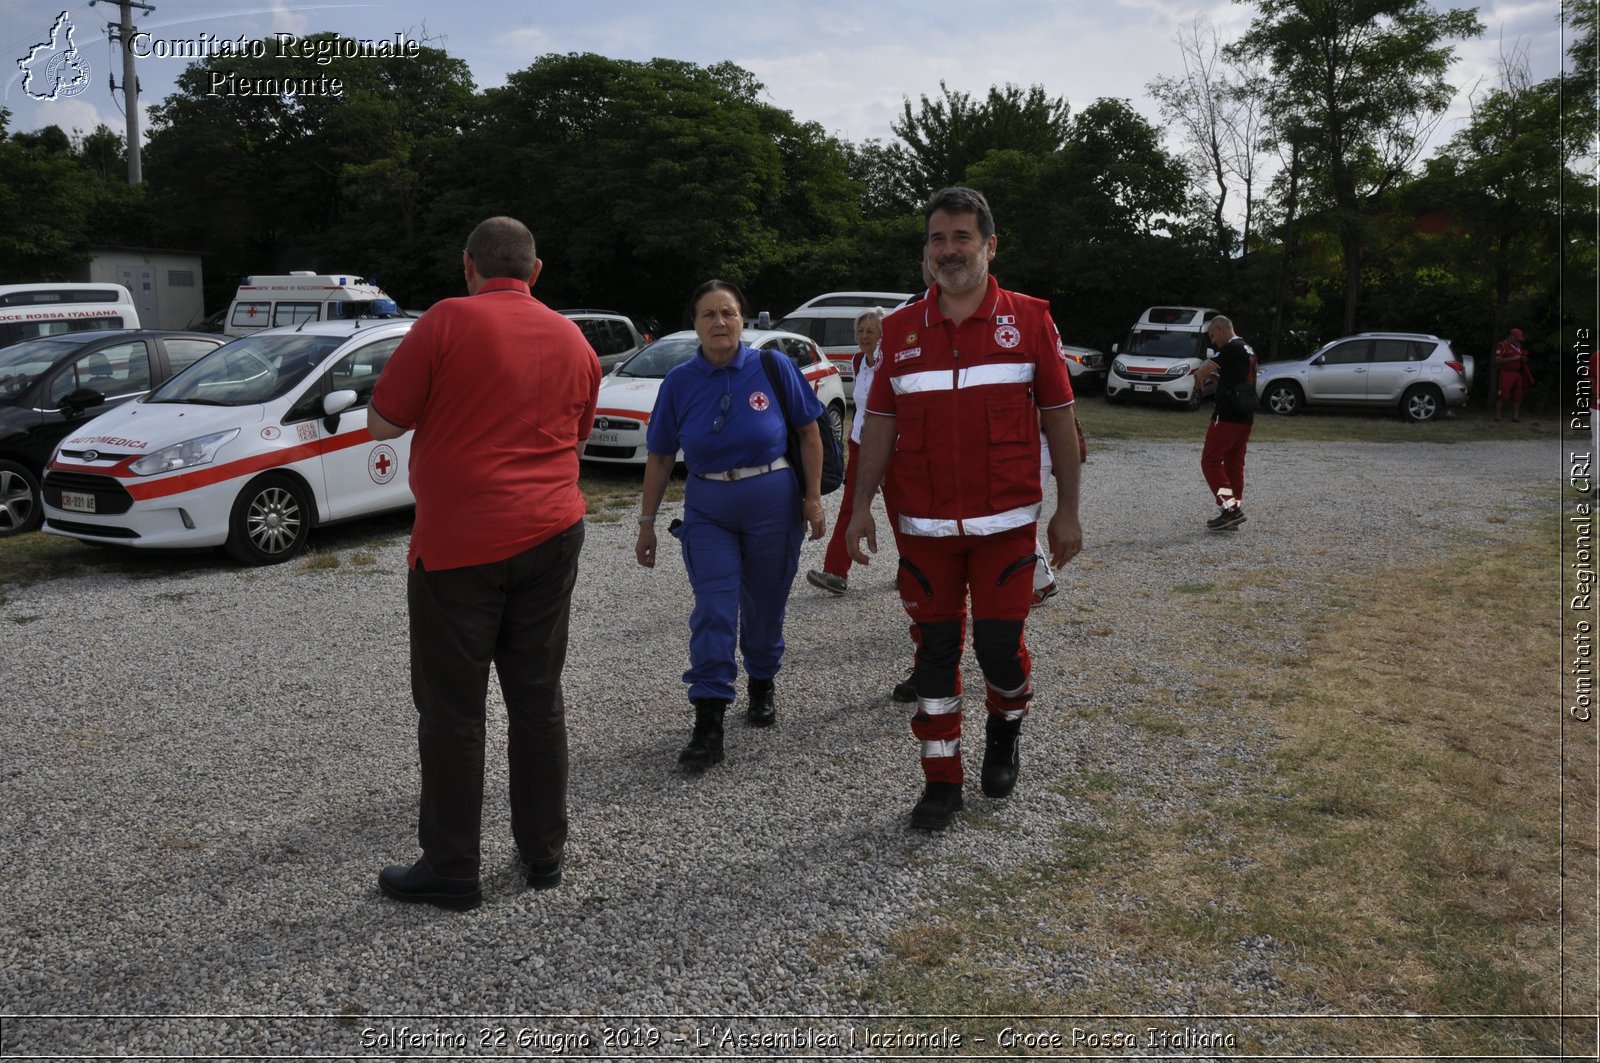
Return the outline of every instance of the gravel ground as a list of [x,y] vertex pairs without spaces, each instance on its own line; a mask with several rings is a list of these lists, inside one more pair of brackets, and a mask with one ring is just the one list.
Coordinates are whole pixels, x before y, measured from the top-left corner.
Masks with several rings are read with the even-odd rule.
[[[1141,815],[1175,815],[1267,752],[1243,737],[1223,746],[1076,716],[1074,706],[1190,713],[1182,694],[1200,682],[1187,648],[1210,636],[1173,588],[1205,580],[1299,616],[1326,582],[1512,533],[1520,510],[1553,505],[1562,459],[1554,442],[1441,445],[1259,444],[1251,448],[1248,524],[1225,537],[1200,530],[1211,509],[1197,469],[1198,443],[1099,443],[1084,474],[1086,553],[1061,576],[1063,592],[1029,622],[1038,697],[1024,736],[1023,781],[1010,801],[989,801],[975,791],[981,741],[968,743],[968,812],[943,836],[910,833],[906,815],[921,787],[905,709],[886,697],[909,656],[888,558],[853,574],[850,596],[833,600],[796,581],[775,729],[728,728],[728,761],[697,779],[675,771],[691,720],[682,685],[689,589],[674,552],[652,573],[633,564],[631,522],[593,521],[583,558],[566,679],[572,754],[572,828],[565,885],[542,893],[521,891],[504,798],[504,755],[490,739],[483,908],[460,915],[380,900],[374,878],[382,864],[413,860],[417,779],[406,661],[403,534],[340,539],[345,565],[244,570],[211,556],[51,582],[15,591],[1,608],[4,762],[0,814],[8,841],[0,964],[0,1055],[130,1054],[345,1057],[729,1054],[713,1035],[787,1029],[783,1016],[857,1016],[890,932],[950,881],[1018,866],[1091,812],[1061,794],[1075,773],[1167,778]],[[1130,972],[1131,957],[1020,944],[1012,961],[1017,983],[1047,994],[1156,982],[1158,995],[1127,1000],[1130,1008],[1184,1011],[1183,972]],[[1277,995],[1272,942],[1240,942],[1236,979],[1270,1011],[1296,1010]],[[761,1059],[831,1053],[838,1045],[805,1041],[743,1046]],[[800,568],[820,567],[823,544],[808,544]],[[799,1024],[816,1032],[852,1027],[843,1019]],[[347,562],[356,546],[378,555],[374,566]],[[503,711],[494,704],[490,734],[503,735]],[[968,690],[982,689],[968,652]],[[1281,651],[1297,650],[1288,624]]]

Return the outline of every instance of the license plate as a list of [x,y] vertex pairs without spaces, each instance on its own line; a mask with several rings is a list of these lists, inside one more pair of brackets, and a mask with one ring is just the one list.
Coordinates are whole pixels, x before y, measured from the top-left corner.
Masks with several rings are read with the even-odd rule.
[[96,497],[92,494],[63,491],[61,509],[69,511],[91,513],[96,513]]
[[1134,384],[1133,391],[1141,393],[1149,393],[1155,391],[1155,386],[1150,384]]
[[588,438],[589,444],[610,445],[621,445],[620,433],[614,432],[609,432],[593,431]]

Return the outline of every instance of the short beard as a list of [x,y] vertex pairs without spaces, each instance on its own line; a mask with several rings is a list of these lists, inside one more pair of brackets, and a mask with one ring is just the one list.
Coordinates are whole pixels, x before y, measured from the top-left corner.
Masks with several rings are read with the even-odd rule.
[[972,265],[961,270],[958,276],[953,279],[953,283],[947,280],[943,268],[935,267],[935,278],[943,292],[955,295],[969,294],[987,280],[987,264],[979,257]]

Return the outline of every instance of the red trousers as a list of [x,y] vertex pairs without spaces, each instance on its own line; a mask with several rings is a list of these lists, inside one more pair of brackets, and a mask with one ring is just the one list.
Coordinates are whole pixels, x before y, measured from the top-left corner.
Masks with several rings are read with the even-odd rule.
[[1226,422],[1213,419],[1207,432],[1201,457],[1201,469],[1218,505],[1242,504],[1244,493],[1244,472],[1247,447],[1253,424]]
[[910,729],[921,745],[921,765],[928,781],[963,782],[960,740],[962,724],[960,663],[964,648],[968,597],[971,601],[974,650],[987,687],[985,705],[989,714],[1015,720],[1026,715],[1030,692],[1031,659],[1022,634],[1031,603],[1036,524],[1029,524],[997,535],[934,537],[900,535],[901,557],[898,584],[902,602],[913,622],[917,646],[915,676],[919,704]]
[[[843,578],[847,577],[852,564],[845,533],[853,513],[853,503],[856,490],[856,473],[860,447],[856,441],[847,439],[847,460],[844,480],[840,489],[844,494],[826,550],[823,568],[825,572]],[[892,501],[893,496],[886,476],[882,491],[887,517],[893,534],[897,535],[897,511]]]

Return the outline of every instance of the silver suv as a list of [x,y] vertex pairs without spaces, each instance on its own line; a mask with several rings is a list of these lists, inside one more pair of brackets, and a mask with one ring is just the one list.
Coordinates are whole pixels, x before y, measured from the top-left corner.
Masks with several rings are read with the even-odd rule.
[[1464,405],[1473,379],[1474,363],[1470,356],[1457,357],[1448,341],[1430,334],[1396,332],[1367,332],[1331,341],[1305,359],[1270,363],[1260,366],[1255,384],[1262,408],[1279,415],[1293,415],[1310,406],[1373,407],[1395,409],[1407,420],[1418,422],[1432,421],[1448,408]]
[[597,354],[602,369],[608,372],[615,366],[639,350],[650,340],[628,316],[619,313],[601,310],[572,309],[559,311],[577,324]]

